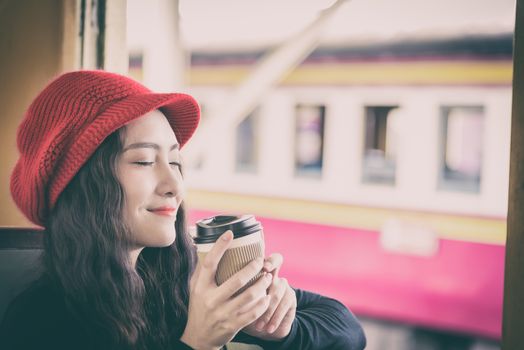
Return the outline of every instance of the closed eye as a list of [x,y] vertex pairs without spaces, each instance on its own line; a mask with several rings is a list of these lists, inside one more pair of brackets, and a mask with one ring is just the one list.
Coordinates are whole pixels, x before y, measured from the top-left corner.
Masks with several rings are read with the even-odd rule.
[[[140,161],[138,162],[133,162],[133,164],[136,164],[140,166],[151,166],[155,163],[153,162],[146,162]],[[183,167],[182,166],[181,163],[177,162],[170,162],[171,167],[172,166],[175,166],[179,168]]]
[[150,166],[155,162],[133,162],[133,164],[136,164],[142,166]]

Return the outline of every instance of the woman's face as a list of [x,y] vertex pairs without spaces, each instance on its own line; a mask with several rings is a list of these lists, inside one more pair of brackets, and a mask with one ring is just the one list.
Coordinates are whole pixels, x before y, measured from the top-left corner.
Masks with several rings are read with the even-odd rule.
[[173,243],[176,237],[175,226],[176,215],[184,195],[184,186],[180,166],[180,151],[176,137],[164,115],[160,111],[155,110],[127,124],[124,131],[123,149],[118,158],[117,175],[125,194],[124,219],[133,236],[133,245],[138,248],[147,247],[160,247],[167,246]]

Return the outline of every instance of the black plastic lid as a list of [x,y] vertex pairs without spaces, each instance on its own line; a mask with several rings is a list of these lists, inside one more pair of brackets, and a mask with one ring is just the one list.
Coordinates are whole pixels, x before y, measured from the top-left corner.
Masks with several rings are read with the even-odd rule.
[[236,238],[242,237],[263,229],[262,228],[261,224],[257,221],[253,215],[244,215],[240,216],[230,215],[219,215],[201,220],[196,223],[197,232],[194,240],[196,244],[213,243],[226,231],[231,230]]

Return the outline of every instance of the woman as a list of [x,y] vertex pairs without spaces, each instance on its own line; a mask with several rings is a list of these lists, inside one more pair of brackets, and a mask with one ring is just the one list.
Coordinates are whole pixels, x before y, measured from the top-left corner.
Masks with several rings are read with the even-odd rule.
[[[219,349],[232,340],[277,349],[361,349],[366,344],[362,329],[352,314],[337,301],[292,288],[278,274],[283,258],[276,253],[265,260],[256,260],[218,287],[214,278],[219,260],[232,241],[232,232],[225,233],[202,262],[196,263],[195,250],[186,228],[183,200],[184,190],[180,150],[196,129],[199,119],[199,106],[190,96],[182,94],[156,94],[127,77],[101,71],[79,71],[64,74],[49,84],[31,104],[19,129],[17,141],[20,157],[11,177],[11,193],[20,210],[35,224],[45,227],[44,274],[11,304],[0,327],[1,347],[8,349]],[[254,285],[238,295],[234,293],[261,270],[265,273]]]

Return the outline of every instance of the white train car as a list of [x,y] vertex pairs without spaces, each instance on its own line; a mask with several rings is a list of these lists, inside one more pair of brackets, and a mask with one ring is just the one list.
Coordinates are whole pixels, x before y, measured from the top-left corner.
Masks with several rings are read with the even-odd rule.
[[[192,220],[219,212],[254,213],[264,224],[268,250],[281,252],[285,257],[283,273],[294,286],[312,289],[338,298],[360,314],[496,339],[500,338],[503,288],[504,246],[506,225],[511,103],[511,33],[493,36],[470,36],[359,46],[320,47],[260,101],[258,107],[237,125],[221,125],[204,153],[193,152],[189,145],[186,172],[190,189],[188,198]],[[202,104],[203,124],[221,116],[211,113],[222,105],[232,88],[246,76],[261,52],[193,52],[190,72],[191,92]],[[131,72],[140,70],[140,64],[132,61]]]

